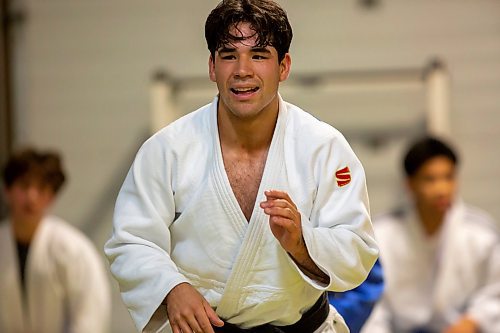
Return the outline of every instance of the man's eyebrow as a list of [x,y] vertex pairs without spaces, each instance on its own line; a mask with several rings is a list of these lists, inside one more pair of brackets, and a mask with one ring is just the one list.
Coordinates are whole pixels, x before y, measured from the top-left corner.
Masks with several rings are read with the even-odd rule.
[[271,52],[268,48],[264,47],[252,47],[252,52],[265,53],[271,53]]
[[228,53],[233,52],[237,49],[233,47],[223,46],[225,47],[222,47],[218,50],[216,51],[219,53]]

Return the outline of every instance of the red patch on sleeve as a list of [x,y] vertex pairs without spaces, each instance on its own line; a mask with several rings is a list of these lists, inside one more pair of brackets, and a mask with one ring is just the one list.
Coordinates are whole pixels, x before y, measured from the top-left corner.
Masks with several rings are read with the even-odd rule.
[[348,185],[351,181],[351,173],[349,167],[348,168],[347,166],[343,168],[338,170],[335,174],[337,183],[338,186],[341,187]]

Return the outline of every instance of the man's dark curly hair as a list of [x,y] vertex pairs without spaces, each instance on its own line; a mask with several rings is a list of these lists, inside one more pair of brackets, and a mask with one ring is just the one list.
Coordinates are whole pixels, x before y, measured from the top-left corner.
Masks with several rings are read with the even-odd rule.
[[223,46],[246,39],[245,37],[235,36],[230,33],[230,29],[237,27],[239,23],[249,23],[257,36],[256,45],[258,47],[272,46],[277,50],[278,56],[278,62],[282,61],[289,49],[293,35],[291,26],[288,20],[286,13],[278,4],[271,0],[223,0],[217,6],[209,15],[206,21],[205,28],[205,36],[208,48],[212,56],[213,62],[215,59],[215,52]]
[[410,177],[414,176],[427,161],[436,157],[444,157],[450,160],[454,165],[458,165],[459,161],[458,155],[451,146],[439,139],[431,136],[426,136],[413,142],[404,157],[403,162],[403,168],[406,176]]
[[15,182],[24,178],[36,178],[41,184],[49,186],[55,194],[57,193],[64,183],[66,178],[62,165],[61,159],[58,153],[48,151],[44,152],[36,150],[32,148],[25,148],[14,153],[7,162],[3,170],[3,179],[6,189],[10,188]]

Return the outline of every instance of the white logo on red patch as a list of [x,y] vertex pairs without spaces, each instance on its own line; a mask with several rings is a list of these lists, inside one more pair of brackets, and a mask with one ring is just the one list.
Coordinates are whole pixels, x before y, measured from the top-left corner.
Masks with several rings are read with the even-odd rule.
[[348,185],[351,181],[351,173],[349,167],[348,168],[347,166],[343,168],[338,170],[335,174],[337,183],[338,186],[341,187]]

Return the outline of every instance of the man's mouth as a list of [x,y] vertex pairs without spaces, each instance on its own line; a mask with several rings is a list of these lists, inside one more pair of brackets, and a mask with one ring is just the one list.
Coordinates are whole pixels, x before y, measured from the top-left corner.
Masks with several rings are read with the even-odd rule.
[[255,92],[259,90],[259,87],[252,87],[254,88],[249,87],[247,88],[232,88],[230,89],[233,93],[237,95],[250,94]]

